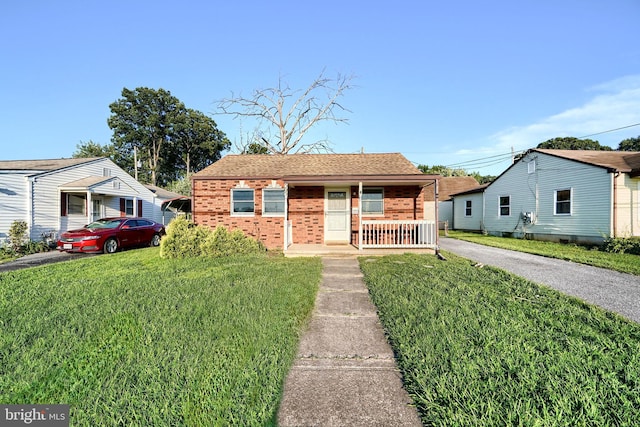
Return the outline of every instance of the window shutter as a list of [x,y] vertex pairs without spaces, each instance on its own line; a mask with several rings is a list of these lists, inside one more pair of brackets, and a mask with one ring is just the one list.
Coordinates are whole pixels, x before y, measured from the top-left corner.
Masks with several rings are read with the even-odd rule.
[[126,215],[126,207],[125,200],[124,198],[120,198],[120,215],[121,217],[125,217]]
[[63,217],[67,216],[67,202],[66,193],[62,192],[60,194],[60,216]]
[[137,203],[137,215],[138,217],[142,217],[143,215],[142,210],[143,206],[143,202],[142,200],[138,200]]

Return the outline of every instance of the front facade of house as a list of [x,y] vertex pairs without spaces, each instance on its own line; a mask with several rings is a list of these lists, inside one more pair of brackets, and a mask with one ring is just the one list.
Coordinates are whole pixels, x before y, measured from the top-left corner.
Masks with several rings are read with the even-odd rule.
[[[287,249],[291,244],[310,245],[353,245],[360,248],[369,245],[391,245],[421,247],[435,247],[435,236],[427,236],[427,228],[436,225],[425,218],[435,217],[436,212],[424,213],[425,206],[434,205],[438,177],[423,174],[400,154],[296,154],[292,155],[229,155],[193,176],[193,218],[196,223],[214,228],[221,224],[231,229],[239,228],[246,234],[258,239],[269,248]],[[384,220],[387,228],[381,232]]]
[[83,159],[64,159],[21,161],[0,161],[0,240],[6,239],[11,225],[14,221],[24,221],[28,224],[30,240],[37,241],[47,238],[53,238],[66,230],[80,228],[98,218],[116,216],[142,216],[161,222],[160,202],[152,192],[107,158],[85,158]]
[[[599,244],[607,237],[623,237],[640,236],[640,153],[634,152],[533,149],[529,151],[480,193],[482,197],[482,213],[481,228],[490,234],[517,237],[526,236],[534,239]],[[474,206],[480,202],[468,194],[454,195],[454,218],[462,218],[468,200]],[[456,221],[456,228],[467,229],[468,222]]]

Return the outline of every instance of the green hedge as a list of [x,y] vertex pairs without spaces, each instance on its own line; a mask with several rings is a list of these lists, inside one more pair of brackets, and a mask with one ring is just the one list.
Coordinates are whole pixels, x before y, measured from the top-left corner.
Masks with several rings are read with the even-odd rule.
[[640,238],[608,238],[603,244],[601,249],[606,252],[615,253],[625,253],[629,254],[640,255]]
[[183,258],[204,256],[209,257],[217,257],[241,254],[264,253],[266,249],[262,243],[247,236],[240,230],[229,231],[226,227],[220,225],[214,230],[204,226],[197,225],[183,218],[177,218],[168,225],[166,234],[161,243],[161,258]]

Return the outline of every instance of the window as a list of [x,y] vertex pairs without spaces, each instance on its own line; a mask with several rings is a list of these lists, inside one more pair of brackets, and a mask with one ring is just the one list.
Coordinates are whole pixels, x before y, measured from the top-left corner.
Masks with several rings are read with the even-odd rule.
[[382,188],[363,188],[361,204],[362,204],[362,215],[384,214],[384,197]]
[[533,160],[528,162],[528,173],[530,174],[535,173],[536,168],[536,164],[535,160]]
[[125,215],[129,216],[133,216],[134,214],[134,207],[133,209],[134,204],[132,199],[125,199],[125,210],[124,208]]
[[465,216],[468,217],[472,216],[472,201],[470,200],[466,200],[465,203]]
[[254,189],[231,189],[231,215],[241,216],[244,215],[254,215]]
[[555,194],[554,215],[571,215],[572,199],[572,193],[571,189],[565,189],[563,190],[556,190]]
[[285,209],[285,194],[284,189],[272,188],[262,190],[263,196],[263,215],[270,215],[277,216],[284,215]]
[[67,213],[70,215],[86,215],[86,195],[80,195],[68,194],[67,203]]
[[510,196],[500,196],[499,199],[499,216],[510,216]]

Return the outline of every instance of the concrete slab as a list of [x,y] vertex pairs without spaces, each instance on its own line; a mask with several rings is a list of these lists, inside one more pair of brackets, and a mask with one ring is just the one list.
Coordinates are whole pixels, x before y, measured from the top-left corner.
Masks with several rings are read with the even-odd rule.
[[347,358],[360,357],[364,358],[377,357],[393,357],[393,353],[387,341],[377,316],[359,317],[335,317],[314,315],[309,325],[309,329],[303,336],[301,340],[298,353],[299,357],[334,358]]
[[328,292],[324,291],[320,291],[317,296],[315,306],[315,310],[321,315],[326,315],[363,316],[376,316],[376,308],[371,302],[369,295],[366,291],[334,291]]
[[278,425],[282,427],[289,426],[368,426],[422,426],[417,414],[403,388],[399,373],[392,369],[309,369],[299,368],[292,371],[285,387],[284,396],[278,416]]

